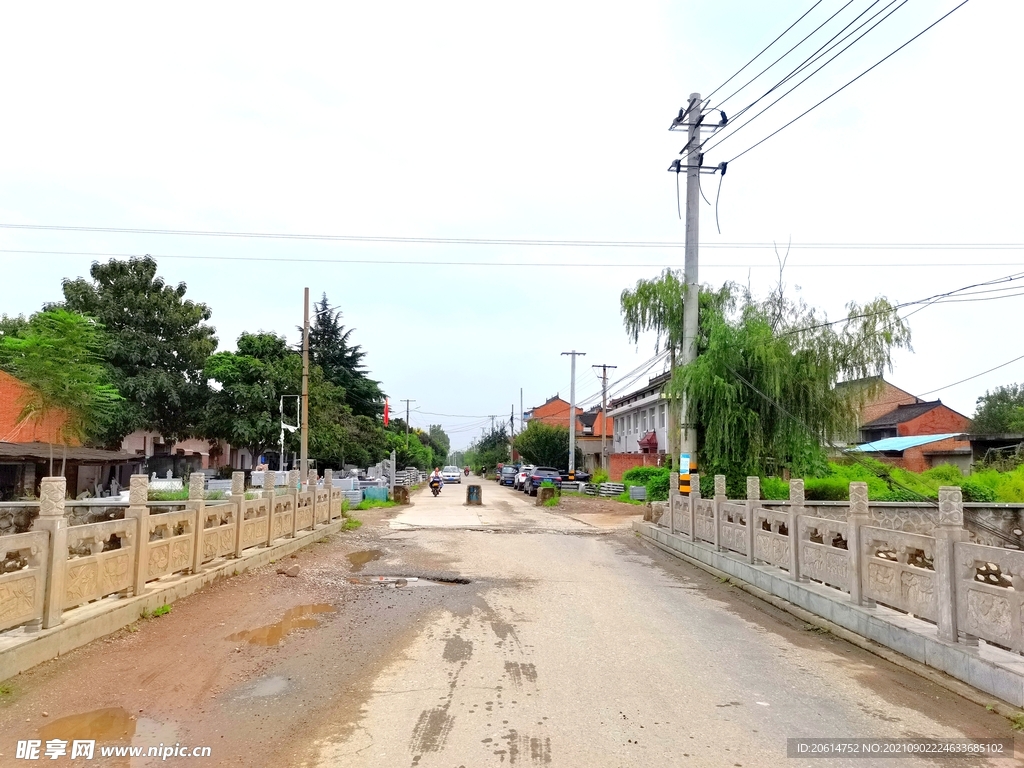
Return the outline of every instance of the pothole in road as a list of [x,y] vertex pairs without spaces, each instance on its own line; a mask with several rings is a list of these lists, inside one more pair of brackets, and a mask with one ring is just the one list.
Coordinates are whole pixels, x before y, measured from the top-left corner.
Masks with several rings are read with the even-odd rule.
[[253,698],[260,698],[274,696],[284,693],[291,685],[287,678],[280,676],[269,676],[256,681],[248,686],[237,694],[238,698],[246,699]]
[[353,571],[361,571],[366,564],[380,559],[384,554],[382,550],[368,550],[366,551],[360,551],[351,553],[346,556],[350,563]]
[[305,629],[318,627],[320,622],[311,616],[318,614],[335,612],[335,608],[329,604],[311,604],[295,607],[287,610],[281,620],[272,624],[250,630],[246,630],[230,635],[226,639],[234,641],[245,641],[251,644],[267,646],[278,645],[285,636],[296,629]]
[[175,726],[144,717],[136,717],[120,707],[98,709],[71,715],[55,720],[40,728],[38,734],[42,741],[59,740],[70,742],[77,740],[90,740],[116,744],[155,744],[158,740],[163,743],[173,743],[176,739],[176,730]]
[[459,577],[437,577],[427,578],[415,576],[361,576],[349,578],[349,582],[353,584],[372,586],[373,585],[382,586],[388,588],[408,588],[438,586],[448,586],[469,584],[471,580]]

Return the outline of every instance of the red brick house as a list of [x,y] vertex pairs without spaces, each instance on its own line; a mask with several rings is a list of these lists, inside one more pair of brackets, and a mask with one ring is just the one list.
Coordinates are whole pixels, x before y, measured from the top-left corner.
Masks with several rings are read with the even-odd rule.
[[[557,395],[547,400],[543,405],[534,408],[527,412],[526,421],[537,421],[552,425],[569,427],[570,404]],[[584,432],[584,425],[580,418],[584,412],[582,408],[576,407],[576,434]]]
[[862,424],[860,428],[860,442],[872,442],[892,437],[901,437],[961,433],[969,431],[971,424],[970,419],[942,404],[940,400],[926,402],[922,401],[909,404],[902,404],[869,422]]
[[[56,411],[39,420],[30,420],[18,425],[18,420],[24,405],[24,399],[31,393],[28,386],[9,374],[0,370],[0,443],[32,443],[36,442],[57,444],[62,442],[59,434],[66,418],[64,412]],[[78,446],[80,442],[72,441],[69,445]]]

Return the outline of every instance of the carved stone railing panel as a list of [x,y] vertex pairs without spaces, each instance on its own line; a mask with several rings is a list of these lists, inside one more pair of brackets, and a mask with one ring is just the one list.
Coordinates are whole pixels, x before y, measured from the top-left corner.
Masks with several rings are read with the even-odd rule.
[[152,580],[170,574],[190,569],[192,565],[196,520],[196,514],[192,509],[178,512],[168,512],[160,514],[151,514],[148,518],[148,536],[144,537],[145,549],[146,581]]
[[331,515],[331,520],[333,520],[341,517],[343,513],[343,494],[340,489],[332,488]]
[[268,499],[263,498],[248,500],[244,501],[244,517],[241,523],[241,550],[264,544],[268,537],[269,510],[270,504]]
[[697,501],[695,512],[695,525],[694,538],[708,542],[715,542],[714,509],[715,500],[702,498]]
[[800,568],[801,575],[840,589],[849,593],[851,584],[850,571],[850,558],[848,550],[844,547],[835,546],[833,542],[839,539],[844,541],[848,530],[847,524],[843,521],[801,515],[798,519]]
[[861,526],[862,554],[862,597],[931,621],[938,621],[936,573],[933,564],[935,541],[933,537],[870,526]]
[[0,562],[7,564],[9,568],[20,567],[0,574],[0,631],[27,623],[40,621],[43,613],[46,579],[46,565],[48,561],[49,533],[44,530],[0,536]]
[[273,505],[271,517],[272,532],[270,537],[271,541],[291,535],[293,530],[293,517],[295,513],[294,495],[289,494],[276,496],[272,501]]
[[320,488],[315,491],[316,524],[325,523],[330,522],[330,510],[331,490],[328,488]]
[[955,542],[957,627],[961,631],[1019,652],[1024,650],[1024,552],[992,547],[966,542]]
[[788,531],[789,521],[789,516],[788,512],[756,507],[753,512],[754,518],[754,554],[756,560],[769,563],[778,567],[788,570],[790,566],[790,539]]
[[314,496],[313,490],[297,493],[296,510],[296,529],[300,529],[312,528],[314,507],[313,508]]
[[68,529],[67,540],[69,558],[66,565],[62,609],[66,610],[117,593],[126,592],[131,589],[135,566],[137,521],[133,519],[121,519],[76,526]]
[[733,502],[725,502],[721,504],[720,539],[721,546],[726,549],[743,554],[747,554],[747,531],[746,522],[747,512],[745,504]]
[[233,503],[212,505],[206,504],[203,511],[204,523],[202,533],[202,543],[201,562],[205,563],[220,557],[227,557],[234,554],[236,542],[236,522],[237,506]]
[[678,497],[674,506],[675,526],[676,531],[687,535],[691,535],[690,527],[689,498],[682,496]]

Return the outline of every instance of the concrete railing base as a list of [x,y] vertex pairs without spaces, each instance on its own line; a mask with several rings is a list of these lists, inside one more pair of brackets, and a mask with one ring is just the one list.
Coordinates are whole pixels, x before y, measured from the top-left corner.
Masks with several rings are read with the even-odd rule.
[[347,520],[343,517],[312,531],[299,531],[295,538],[279,539],[272,546],[247,549],[241,557],[216,561],[205,566],[200,573],[175,575],[149,582],[143,594],[129,597],[108,597],[65,612],[61,624],[49,629],[31,631],[23,628],[0,634],[0,681],[5,680],[38,664],[57,657],[131,624],[139,619],[144,611],[150,611],[193,593],[219,579],[259,567],[288,555],[327,535],[340,531]]
[[801,609],[824,619],[854,634],[897,652],[929,668],[937,670],[1016,707],[1024,707],[1024,657],[984,643],[974,646],[955,644],[939,639],[935,625],[883,606],[872,607],[855,605],[848,594],[815,582],[793,582],[787,572],[774,566],[748,564],[742,556],[714,551],[713,545],[692,541],[649,522],[633,522],[633,530],[668,552],[717,570]]

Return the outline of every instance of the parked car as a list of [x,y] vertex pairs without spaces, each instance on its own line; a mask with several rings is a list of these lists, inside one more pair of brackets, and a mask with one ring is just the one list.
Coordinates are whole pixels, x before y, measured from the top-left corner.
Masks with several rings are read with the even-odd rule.
[[441,475],[444,483],[456,483],[461,484],[462,473],[458,467],[454,466],[446,466],[442,468]]
[[512,487],[516,490],[523,490],[526,482],[526,479],[535,467],[534,465],[525,465],[520,468],[519,472],[516,476]]
[[527,492],[532,496],[537,496],[537,490],[543,482],[551,482],[557,488],[561,489],[561,478],[559,470],[548,467],[537,467],[532,470],[528,480]]
[[518,473],[518,468],[513,465],[505,465],[502,469],[498,484],[512,486]]
[[[589,482],[591,478],[591,474],[583,470],[577,469],[574,474],[574,482]],[[569,474],[568,470],[560,471],[560,476],[563,482],[569,482]]]

